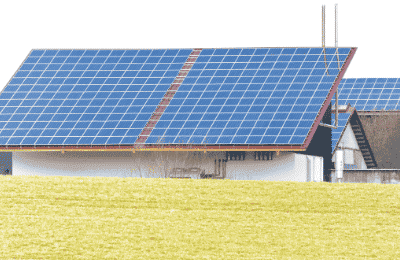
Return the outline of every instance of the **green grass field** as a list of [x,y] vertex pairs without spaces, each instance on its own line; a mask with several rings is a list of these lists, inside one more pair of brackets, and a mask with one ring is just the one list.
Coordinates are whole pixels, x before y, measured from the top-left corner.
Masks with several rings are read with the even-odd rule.
[[160,179],[79,177],[0,176],[0,242],[0,259],[371,259],[398,259],[400,255],[400,189],[399,185],[310,183],[253,181]]

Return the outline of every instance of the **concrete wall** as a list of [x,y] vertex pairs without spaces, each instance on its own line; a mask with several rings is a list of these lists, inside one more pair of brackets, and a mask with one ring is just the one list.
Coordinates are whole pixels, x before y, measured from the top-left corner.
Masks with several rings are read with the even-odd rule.
[[[400,170],[396,169],[390,170],[371,169],[369,170],[343,170],[343,176],[342,183],[369,183],[392,184],[400,184]],[[332,183],[338,183],[338,179],[336,177],[336,172],[332,170]]]

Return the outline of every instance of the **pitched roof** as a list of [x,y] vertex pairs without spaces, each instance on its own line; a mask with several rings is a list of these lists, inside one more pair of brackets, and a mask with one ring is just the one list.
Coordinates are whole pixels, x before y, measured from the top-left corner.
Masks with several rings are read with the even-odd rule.
[[84,50],[33,50],[26,59],[0,95],[0,147],[29,147],[34,146],[49,149],[56,147],[83,148],[113,146],[128,148],[159,147],[160,142],[167,144],[164,148],[171,148],[192,146],[223,149],[238,147],[265,149],[271,148],[290,149],[306,149],[311,140],[350,61],[355,52],[356,48],[340,48],[338,57],[334,48],[326,48],[325,55],[322,48],[231,48],[225,49]]
[[360,119],[368,141],[376,161],[376,167],[380,169],[400,169],[400,162],[399,157],[400,155],[398,147],[400,147],[400,133],[398,129],[400,129],[400,111],[374,111],[364,112],[360,111],[358,115]]

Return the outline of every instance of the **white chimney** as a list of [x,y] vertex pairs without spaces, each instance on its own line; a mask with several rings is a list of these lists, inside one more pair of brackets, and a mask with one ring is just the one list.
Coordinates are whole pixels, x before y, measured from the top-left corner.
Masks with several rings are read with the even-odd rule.
[[341,150],[337,150],[336,153],[336,161],[335,165],[336,171],[336,177],[338,180],[338,182],[342,182],[343,174],[343,151]]

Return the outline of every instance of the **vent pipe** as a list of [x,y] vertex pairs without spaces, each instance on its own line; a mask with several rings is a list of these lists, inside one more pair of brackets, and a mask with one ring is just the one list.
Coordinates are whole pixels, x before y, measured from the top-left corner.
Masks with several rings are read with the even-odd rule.
[[335,170],[336,174],[337,182],[342,182],[343,174],[343,150],[339,150],[339,148],[336,152],[335,156],[336,156]]

